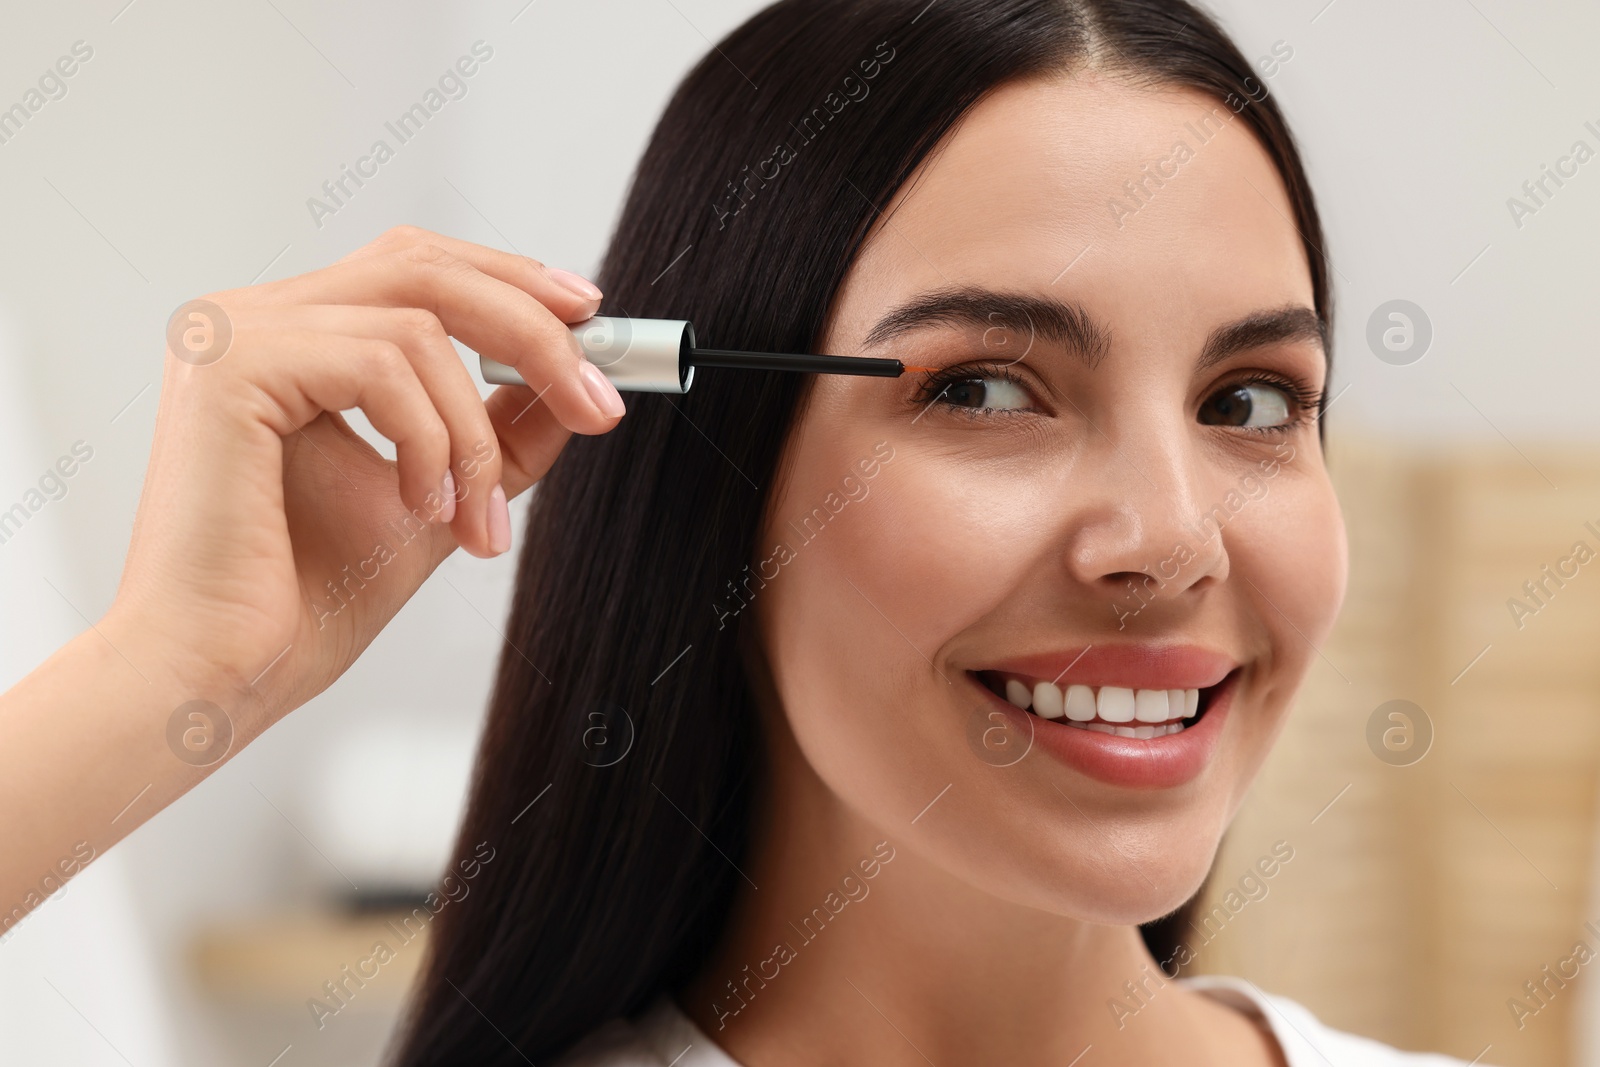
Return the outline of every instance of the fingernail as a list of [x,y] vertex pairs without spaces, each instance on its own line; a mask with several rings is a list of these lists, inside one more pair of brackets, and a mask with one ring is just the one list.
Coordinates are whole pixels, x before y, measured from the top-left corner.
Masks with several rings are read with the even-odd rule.
[[442,490],[444,501],[437,520],[448,525],[453,519],[456,512],[456,487],[452,472],[447,468],[442,485]]
[[615,418],[625,413],[625,406],[619,392],[599,368],[584,359],[580,364],[580,373],[584,380],[586,388],[597,408],[609,418]]
[[563,286],[586,300],[599,301],[604,294],[591,282],[579,275],[559,268],[547,268],[547,274],[554,280]]
[[507,500],[503,487],[497,484],[490,494],[488,517],[488,536],[491,551],[497,555],[509,550],[511,543],[511,527]]

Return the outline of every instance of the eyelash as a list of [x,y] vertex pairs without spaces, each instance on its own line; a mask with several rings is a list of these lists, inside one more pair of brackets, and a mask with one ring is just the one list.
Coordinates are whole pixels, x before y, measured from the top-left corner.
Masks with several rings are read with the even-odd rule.
[[[1308,418],[1320,413],[1323,393],[1300,380],[1270,372],[1258,372],[1249,376],[1219,385],[1218,389],[1231,386],[1268,385],[1280,390],[1289,398],[1294,407],[1293,416],[1283,424],[1267,427],[1233,427],[1246,432],[1267,435],[1282,435],[1298,427]],[[917,402],[927,405],[939,401],[951,385],[982,378],[1006,381],[1027,388],[1022,379],[1009,371],[1010,363],[978,362],[955,365],[925,374],[916,397]],[[1029,412],[1010,409],[979,408],[975,409],[944,402],[946,410],[962,412],[970,418],[1021,415]]]
[[1261,427],[1231,427],[1245,432],[1266,435],[1283,435],[1299,427],[1308,420],[1318,417],[1321,409],[1323,393],[1300,380],[1271,372],[1256,372],[1245,377],[1220,385],[1216,389],[1261,384],[1277,388],[1288,397],[1294,409],[1286,422],[1275,426]]
[[[916,397],[918,403],[929,404],[939,401],[950,386],[963,382],[980,379],[1001,380],[1026,388],[1026,382],[1008,370],[1012,363],[979,362],[956,365],[925,374]],[[975,409],[952,404],[947,401],[943,403],[947,410],[961,412],[972,418],[1021,415],[1029,412],[1009,409],[983,408]]]

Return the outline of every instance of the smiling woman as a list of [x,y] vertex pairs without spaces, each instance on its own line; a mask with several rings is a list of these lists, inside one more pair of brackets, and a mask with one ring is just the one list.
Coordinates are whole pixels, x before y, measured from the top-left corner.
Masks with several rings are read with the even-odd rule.
[[[534,501],[510,631],[462,842],[504,826],[538,784],[555,783],[540,818],[523,820],[501,876],[441,925],[398,1062],[680,1064],[1074,1062],[1091,1046],[1117,1063],[1381,1063],[1403,1056],[1324,1029],[1303,1008],[1239,982],[1182,977],[1136,1013],[1107,1011],[1130,979],[1185,959],[1186,906],[1206,878],[1217,844],[1283,724],[1316,642],[1330,628],[1345,588],[1344,530],[1320,454],[1330,299],[1318,217],[1289,130],[1243,58],[1206,14],[1180,1],[787,0],[721,41],[679,88],[644,155],[600,282],[619,312],[688,318],[718,347],[893,357],[931,370],[894,379],[707,371],[689,396],[635,398],[617,431],[566,450]],[[895,67],[732,216],[703,205],[727,173],[790,137],[796,119],[876,47]],[[706,624],[703,592],[762,565],[770,545],[882,442],[894,451],[871,487],[718,627]],[[1242,106],[1134,217],[1106,213],[1123,179],[1227,100]],[[896,853],[872,895],[794,953],[816,899],[874,842]],[[640,729],[632,757],[597,774],[571,742],[583,709],[603,700],[630,707]],[[1273,486],[1237,508],[1230,501],[1270,468]]]
[[[618,1067],[1073,1063],[1282,1065],[1445,1064],[1328,1030],[1307,1009],[1241,981],[1183,973],[1201,943],[1266,891],[1251,872],[1206,916],[1188,912],[1341,604],[1347,575],[1344,528],[1321,452],[1331,302],[1317,210],[1283,115],[1215,21],[1183,0],[781,0],[721,41],[679,86],[643,155],[597,287],[567,271],[405,227],[322,271],[208,297],[233,327],[227,357],[200,365],[169,353],[150,469],[117,602],[102,621],[0,699],[0,823],[19,827],[0,862],[0,901],[20,899],[74,840],[99,852],[207,773],[164,747],[172,714],[202,699],[228,716],[232,753],[341,675],[431,571],[457,548],[491,557],[512,544],[507,498],[538,483],[456,862],[495,850],[467,896],[431,919],[428,959],[392,1060],[399,1065],[560,1063]],[[605,311],[692,322],[719,349],[896,357],[915,372],[893,378],[706,368],[693,393],[619,396],[568,329]],[[1105,211],[1109,196],[1222,103],[1235,111],[1134,216]],[[312,600],[410,516],[416,533],[333,614]],[[763,176],[733,211],[727,181],[810,127],[824,130]],[[516,373],[485,402],[467,376],[451,336]],[[591,736],[619,710],[633,730],[622,757],[595,762]],[[391,464],[338,414],[358,406],[396,447]],[[1252,868],[1265,879],[1294,856],[1288,843]]]

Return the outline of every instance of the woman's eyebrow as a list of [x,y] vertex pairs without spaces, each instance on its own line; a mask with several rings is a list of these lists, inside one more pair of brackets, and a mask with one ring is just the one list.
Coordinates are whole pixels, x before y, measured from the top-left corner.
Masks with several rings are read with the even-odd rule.
[[[890,310],[876,322],[865,338],[864,347],[874,347],[907,332],[946,324],[1018,330],[1031,337],[1041,337],[1074,353],[1091,369],[1109,352],[1111,330],[1075,302],[1030,294],[1009,293],[972,286],[957,286],[931,291]],[[1203,370],[1242,350],[1278,343],[1314,341],[1327,350],[1326,328],[1316,312],[1305,305],[1289,304],[1258,310],[1210,331],[1195,369]]]
[[863,346],[874,347],[909,331],[943,325],[975,326],[987,329],[1003,328],[1021,332],[1029,338],[1042,337],[1074,353],[1091,369],[1103,359],[1110,347],[1110,331],[1075,303],[1050,297],[996,291],[974,286],[956,286],[927,292],[883,315],[867,334]]
[[1196,370],[1203,370],[1225,359],[1236,352],[1273,344],[1315,341],[1326,355],[1328,345],[1325,325],[1315,311],[1303,305],[1287,304],[1276,308],[1259,310],[1211,331],[1196,365]]

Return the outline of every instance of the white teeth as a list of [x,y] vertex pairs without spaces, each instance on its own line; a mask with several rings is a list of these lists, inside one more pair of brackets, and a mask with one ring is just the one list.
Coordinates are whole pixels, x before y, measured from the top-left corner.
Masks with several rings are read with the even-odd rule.
[[[1013,705],[1049,720],[1066,719],[1067,724],[1124,737],[1140,739],[1154,739],[1180,732],[1186,725],[1181,719],[1191,719],[1198,713],[1199,689],[1136,689],[1114,686],[1092,687],[1080,684],[1069,685],[1065,691],[1051,682],[1037,682],[1031,688],[1022,680],[1010,677],[1004,684],[1005,698]],[[1142,724],[1137,726],[1114,725],[1135,722]]]
[[1096,717],[1096,702],[1093,690],[1086,685],[1071,685],[1065,695],[1065,713],[1068,719],[1081,722],[1086,722]]
[[1068,720],[1066,725],[1088,730],[1138,739],[1154,739],[1172,735],[1181,732],[1186,728],[1183,723],[1177,722],[1153,726],[1143,725],[1136,727],[1118,726],[1097,722],[1080,723]]
[[1053,683],[1042,681],[1035,684],[1033,691],[1033,710],[1040,718],[1051,719],[1060,718],[1064,712],[1063,696],[1060,689]]
[[1165,722],[1170,716],[1170,703],[1167,690],[1139,689],[1134,692],[1135,713],[1134,717],[1138,722],[1157,723]]
[[1110,723],[1123,723],[1133,721],[1135,714],[1135,702],[1134,691],[1128,688],[1111,686],[1102,686],[1097,697],[1097,712],[1100,719]]

